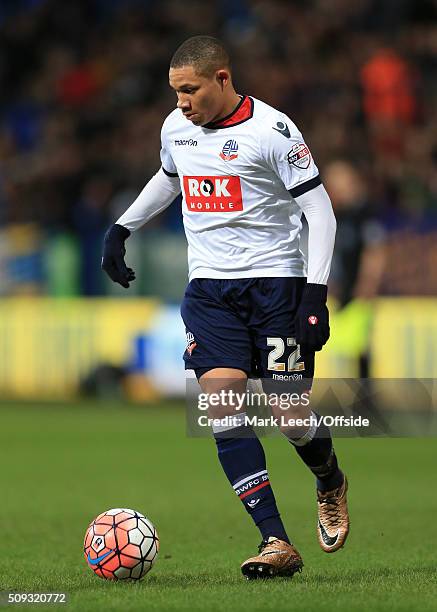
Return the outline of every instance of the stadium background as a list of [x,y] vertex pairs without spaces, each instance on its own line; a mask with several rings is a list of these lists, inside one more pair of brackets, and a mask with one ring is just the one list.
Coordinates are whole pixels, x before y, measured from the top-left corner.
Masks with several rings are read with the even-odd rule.
[[180,301],[186,281],[186,248],[178,201],[128,241],[128,259],[139,278],[127,292],[110,283],[99,268],[103,232],[126,208],[159,166],[159,133],[162,120],[176,103],[167,82],[168,62],[175,47],[190,34],[211,32],[221,37],[231,50],[237,90],[260,98],[288,113],[300,127],[316,158],[337,214],[338,232],[330,284],[333,337],[318,361],[318,376],[434,377],[437,367],[432,351],[437,339],[437,311],[433,297],[437,289],[437,114],[436,63],[437,5],[432,1],[297,2],[226,0],[203,2],[97,0],[66,2],[62,11],[50,0],[1,1],[0,8],[0,389],[3,396],[66,397],[99,387],[98,380],[119,380],[130,399],[146,399],[150,390],[142,375],[147,371],[153,388],[157,359],[172,363],[164,388],[181,392],[184,374],[179,356],[185,344],[176,306]]
[[[302,131],[314,155],[335,208],[339,228],[330,282],[332,338],[317,360],[317,377],[436,378],[437,326],[437,1],[415,0],[286,0],[161,0],[0,0],[0,427],[3,546],[0,588],[72,590],[71,609],[142,610],[242,609],[246,598],[237,570],[243,554],[253,549],[255,535],[229,491],[208,440],[187,440],[180,398],[185,388],[181,356],[186,340],[177,309],[186,283],[186,245],[177,202],[127,241],[128,261],[138,275],[128,292],[109,282],[99,268],[103,234],[158,168],[160,123],[177,102],[167,83],[168,62],[177,45],[190,35],[205,33],[221,37],[231,52],[237,91],[258,97],[289,114]],[[337,440],[337,447],[350,475],[353,530],[348,547],[338,556],[320,555],[315,542],[312,481],[299,464],[290,475],[283,445],[265,440],[286,523],[294,525],[298,546],[304,548],[306,571],[293,583],[293,609],[326,611],[364,609],[431,610],[435,604],[435,546],[427,528],[436,518],[434,440]],[[141,591],[96,583],[80,558],[80,542],[88,522],[103,509],[120,505],[138,508],[156,521],[162,540],[162,559]],[[282,610],[283,583],[268,587],[252,586],[251,610]]]

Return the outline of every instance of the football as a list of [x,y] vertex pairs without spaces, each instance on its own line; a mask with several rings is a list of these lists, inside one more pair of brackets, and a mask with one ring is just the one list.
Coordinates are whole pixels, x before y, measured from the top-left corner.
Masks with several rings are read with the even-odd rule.
[[101,578],[109,580],[140,580],[145,574],[149,572],[156,560],[159,548],[159,540],[157,532],[153,524],[143,514],[131,509],[118,508],[108,510],[100,514],[92,521],[87,529],[84,540],[84,553],[86,561],[95,574]]

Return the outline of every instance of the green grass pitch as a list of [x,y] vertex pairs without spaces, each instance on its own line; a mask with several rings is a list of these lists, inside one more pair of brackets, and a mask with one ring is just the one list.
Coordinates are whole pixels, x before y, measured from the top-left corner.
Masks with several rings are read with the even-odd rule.
[[[0,588],[21,591],[68,592],[71,600],[64,606],[37,606],[41,609],[76,611],[228,611],[316,611],[435,610],[437,606],[435,439],[339,439],[336,443],[337,452],[350,480],[351,535],[344,549],[330,556],[318,548],[315,529],[316,511],[313,479],[292,449],[281,437],[265,439],[268,467],[281,513],[289,533],[304,558],[304,572],[290,580],[246,582],[240,574],[239,564],[256,550],[260,536],[222,474],[212,440],[186,438],[183,407],[164,403],[154,407],[142,407],[89,403],[54,406],[7,404],[0,405],[0,479],[1,507]],[[146,514],[156,524],[161,540],[161,553],[153,570],[139,583],[109,583],[94,576],[82,557],[82,541],[87,524],[99,513],[112,507],[132,507]]]

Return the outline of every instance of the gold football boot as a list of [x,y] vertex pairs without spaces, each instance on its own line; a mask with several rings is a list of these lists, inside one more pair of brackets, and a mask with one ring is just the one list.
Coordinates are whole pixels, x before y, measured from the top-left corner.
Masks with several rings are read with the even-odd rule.
[[276,576],[292,577],[297,572],[301,572],[303,566],[303,562],[299,553],[293,545],[272,536],[267,540],[263,540],[258,549],[260,553],[256,556],[248,559],[241,565],[241,570],[248,580],[260,578],[272,578]]
[[328,553],[335,552],[344,545],[349,532],[350,525],[348,512],[346,495],[348,487],[346,475],[342,485],[336,489],[330,491],[324,492],[317,491],[318,503],[318,523],[317,528],[318,538],[321,548]]

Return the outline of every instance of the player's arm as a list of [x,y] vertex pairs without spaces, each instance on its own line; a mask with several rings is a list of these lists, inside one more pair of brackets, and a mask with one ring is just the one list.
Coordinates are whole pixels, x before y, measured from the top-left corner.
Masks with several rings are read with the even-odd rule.
[[150,180],[133,203],[117,221],[106,232],[104,240],[102,262],[102,268],[110,277],[114,281],[126,288],[130,287],[129,283],[135,279],[135,272],[126,266],[124,258],[126,252],[125,245],[125,240],[136,230],[169,206],[180,192],[180,184],[178,178],[167,173],[161,168]]
[[[327,283],[329,275],[335,240],[336,228],[336,222],[330,199],[323,185],[319,183],[317,186],[298,196],[293,196],[299,206],[304,213],[308,224],[307,283],[295,318],[296,340],[298,344],[307,346],[312,350],[320,350],[329,338],[329,313],[326,305],[327,297]],[[293,190],[289,191],[293,195]]]
[[297,343],[311,351],[320,350],[329,338],[329,314],[326,306],[327,294],[327,284],[333,252],[336,229],[336,222],[329,197],[321,182],[317,167],[307,146],[303,139],[302,135],[292,121],[286,115],[273,117],[270,125],[264,127],[264,138],[262,142],[262,151],[265,159],[270,167],[282,182],[296,203],[304,213],[308,223],[309,231],[307,267],[307,283],[295,318],[296,337]]
[[162,167],[150,180],[133,203],[117,221],[106,232],[104,240],[102,261],[101,265],[103,270],[109,275],[111,279],[126,288],[135,278],[134,271],[126,266],[124,258],[126,252],[125,242],[132,232],[139,228],[170,205],[181,191],[177,170],[166,144],[165,131],[164,126],[161,135],[162,146],[161,151]]

